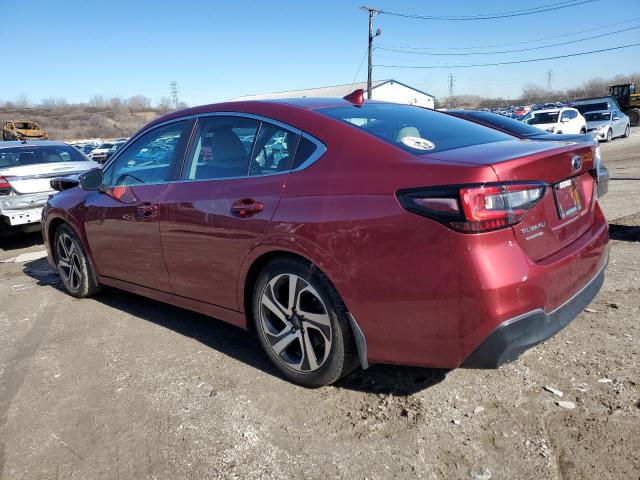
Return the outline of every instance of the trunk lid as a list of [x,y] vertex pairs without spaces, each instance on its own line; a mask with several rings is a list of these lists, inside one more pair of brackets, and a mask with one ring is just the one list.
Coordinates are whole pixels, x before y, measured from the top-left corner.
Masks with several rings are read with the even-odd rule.
[[82,173],[88,170],[96,167],[95,162],[86,161],[88,162],[64,162],[45,164],[38,164],[0,168],[0,175],[6,179],[17,194],[27,194],[53,191],[49,180],[59,177]]
[[[542,260],[565,248],[586,232],[593,223],[596,198],[596,183],[592,174],[595,168],[594,157],[595,147],[591,141],[577,142],[541,142],[523,140],[494,143],[437,153],[437,158],[446,161],[491,165],[500,181],[509,182],[543,181],[548,185],[543,197],[527,214],[523,221],[513,227],[515,237],[522,248],[534,261]],[[580,157],[578,169],[575,158]]]

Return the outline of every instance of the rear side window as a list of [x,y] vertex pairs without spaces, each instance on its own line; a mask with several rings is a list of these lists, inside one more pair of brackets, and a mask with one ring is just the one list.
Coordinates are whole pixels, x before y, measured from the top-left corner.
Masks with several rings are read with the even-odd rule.
[[199,120],[189,160],[183,178],[187,180],[205,180],[238,177],[246,176],[249,160],[260,125],[260,121],[251,118],[214,116],[202,118]]
[[351,106],[323,108],[315,111],[342,121],[414,154],[422,154],[460,148],[480,144],[512,140],[513,136],[479,124],[431,110],[408,105],[366,103],[361,106]]
[[249,170],[249,175],[262,175],[287,171],[291,168],[291,164],[296,152],[300,137],[298,134],[278,126],[266,122],[262,122],[252,155]]

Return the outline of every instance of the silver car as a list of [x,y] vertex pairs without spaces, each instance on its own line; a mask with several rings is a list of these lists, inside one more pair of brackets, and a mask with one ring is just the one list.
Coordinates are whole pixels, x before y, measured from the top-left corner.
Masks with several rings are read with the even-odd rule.
[[617,137],[628,137],[630,133],[630,120],[625,114],[618,110],[599,110],[588,112],[583,114],[586,120],[588,133],[592,134],[595,139],[608,142]]
[[0,142],[0,234],[15,230],[34,231],[40,228],[41,211],[49,196],[55,193],[50,184],[52,178],[78,174],[97,167],[97,163],[88,159],[76,149],[64,143],[52,141],[10,141]]

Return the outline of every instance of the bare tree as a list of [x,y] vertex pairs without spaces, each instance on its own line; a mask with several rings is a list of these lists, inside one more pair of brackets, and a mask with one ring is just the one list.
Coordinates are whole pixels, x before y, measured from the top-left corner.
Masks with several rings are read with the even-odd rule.
[[17,108],[27,108],[31,105],[27,95],[23,93],[18,96],[18,97],[15,102],[15,104]]
[[148,97],[141,95],[134,95],[127,99],[126,103],[129,108],[133,110],[146,110],[151,108],[151,101]]
[[168,97],[162,97],[158,103],[158,109],[162,111],[168,111],[172,110],[173,105],[171,99]]
[[108,104],[108,103],[104,96],[100,95],[94,95],[89,101],[89,106],[94,107],[101,108],[105,108]]

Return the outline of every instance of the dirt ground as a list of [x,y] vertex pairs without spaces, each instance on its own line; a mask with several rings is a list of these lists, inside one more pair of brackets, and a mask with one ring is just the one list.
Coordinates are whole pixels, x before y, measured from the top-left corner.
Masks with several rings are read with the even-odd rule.
[[[610,192],[601,200],[611,226],[611,257],[605,286],[587,310],[558,335],[499,370],[436,370],[378,366],[356,373],[335,386],[309,391],[280,379],[247,333],[212,319],[111,288],[91,300],[77,300],[63,293],[57,277],[40,257],[43,247],[37,234],[2,241],[0,248],[0,267],[0,476],[4,479],[44,479],[321,478],[378,479],[389,478],[462,479],[639,479],[640,467],[640,129],[635,128],[631,138],[602,145],[604,160],[611,172]],[[546,385],[563,393],[561,398],[544,389]],[[567,400],[575,409],[558,405]]]

